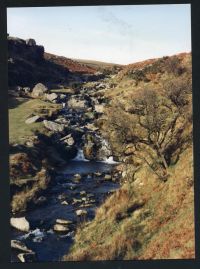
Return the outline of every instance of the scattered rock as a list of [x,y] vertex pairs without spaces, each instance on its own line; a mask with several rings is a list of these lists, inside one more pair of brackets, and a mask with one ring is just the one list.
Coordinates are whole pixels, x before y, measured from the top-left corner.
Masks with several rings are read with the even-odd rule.
[[34,252],[32,253],[22,253],[18,254],[18,257],[20,261],[24,263],[29,262],[35,262],[36,260],[36,256]]
[[41,83],[37,83],[39,84],[36,84],[32,91],[32,97],[36,98],[44,96],[44,94],[48,92],[48,88]]
[[44,120],[43,122],[45,127],[49,130],[56,132],[63,132],[65,128],[66,127],[62,124],[59,124],[52,121],[50,121]]
[[27,124],[31,124],[38,121],[40,118],[40,116],[36,115],[32,117],[27,119],[25,122]]
[[15,249],[28,253],[33,253],[33,251],[27,248],[27,247],[23,242],[16,240],[11,240],[11,248]]
[[30,226],[28,221],[27,221],[25,217],[17,218],[12,217],[10,220],[10,222],[11,226],[19,230],[24,232],[28,232],[30,230]]

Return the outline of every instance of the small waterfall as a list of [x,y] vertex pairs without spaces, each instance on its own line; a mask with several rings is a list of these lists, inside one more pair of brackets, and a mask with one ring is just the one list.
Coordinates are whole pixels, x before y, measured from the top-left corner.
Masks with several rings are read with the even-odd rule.
[[110,164],[116,164],[120,162],[114,161],[113,156],[111,156],[102,161],[105,163]]
[[76,161],[90,161],[85,158],[85,157],[82,149],[78,149],[78,152],[75,158],[71,160]]

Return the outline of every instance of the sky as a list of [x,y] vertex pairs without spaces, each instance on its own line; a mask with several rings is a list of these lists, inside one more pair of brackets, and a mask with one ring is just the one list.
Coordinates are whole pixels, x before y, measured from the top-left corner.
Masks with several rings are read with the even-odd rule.
[[45,46],[45,51],[54,54],[71,58],[95,60],[123,64],[128,64],[147,59],[173,55],[178,53],[191,51],[191,25],[190,4],[182,4],[174,5],[133,5],[115,6],[69,7],[43,7],[21,8],[7,8],[7,26],[9,35],[25,39],[31,38],[35,39],[37,44]]

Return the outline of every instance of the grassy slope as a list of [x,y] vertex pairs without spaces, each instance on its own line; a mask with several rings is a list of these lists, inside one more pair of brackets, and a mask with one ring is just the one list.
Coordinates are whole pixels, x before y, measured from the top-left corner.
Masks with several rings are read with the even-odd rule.
[[[51,113],[56,110],[59,106],[54,104],[48,103],[38,99],[29,99],[20,98],[16,99],[10,99],[9,104],[10,107],[9,112],[9,137],[10,143],[18,143],[23,144],[30,136],[34,135],[34,131],[39,130],[40,132],[44,131],[43,123],[42,122],[38,122],[31,124],[27,124],[26,125],[25,120],[34,113],[37,115],[43,115],[43,113],[47,113],[47,114]],[[41,109],[45,109],[42,111],[46,111],[42,113]]]
[[80,63],[95,69],[97,70],[100,69],[113,68],[111,67],[117,66],[119,67],[123,65],[112,63],[110,63],[98,61],[93,60],[79,59],[73,59],[76,61]]
[[[95,219],[91,222],[86,223],[81,226],[76,233],[75,242],[69,254],[64,257],[64,260],[102,260],[125,259],[165,259],[188,258],[194,258],[194,208],[193,175],[193,159],[192,144],[180,155],[177,163],[169,167],[168,172],[170,175],[166,183],[159,180],[149,167],[143,165],[134,175],[134,180],[123,184],[121,188],[116,193],[109,197],[101,207],[97,210]],[[166,80],[170,80],[173,76],[166,72],[153,74],[150,81],[146,82],[142,81],[138,83],[129,76],[130,66],[128,66],[127,70],[123,70],[114,80],[118,83],[117,87],[109,92],[106,96],[112,100],[117,99],[127,102],[135,91],[139,91],[146,86],[159,90],[162,84]],[[184,55],[182,64],[190,69],[190,63],[191,59],[190,55]],[[191,130],[187,129],[186,133]]]
[[72,249],[70,254],[63,259],[68,260],[102,260],[125,259],[155,259],[194,258],[194,214],[193,205],[192,164],[192,150],[188,149],[181,157],[179,161],[175,167],[171,168],[172,175],[168,180],[167,184],[159,182],[147,167],[143,169],[136,175],[138,179],[130,185],[127,183],[107,200],[97,211],[95,220],[80,227],[75,238],[75,244]]

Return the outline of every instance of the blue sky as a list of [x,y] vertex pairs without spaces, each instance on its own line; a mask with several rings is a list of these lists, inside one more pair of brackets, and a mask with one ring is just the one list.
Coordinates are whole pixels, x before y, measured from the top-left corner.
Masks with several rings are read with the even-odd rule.
[[191,51],[191,28],[190,5],[181,5],[150,5],[116,6],[68,7],[9,8],[7,11],[8,25],[8,33],[12,36],[19,37],[25,39],[30,38],[34,38],[37,43],[45,47],[45,51],[70,58],[89,59],[125,64],[156,57],[171,55],[182,52],[187,52]]

